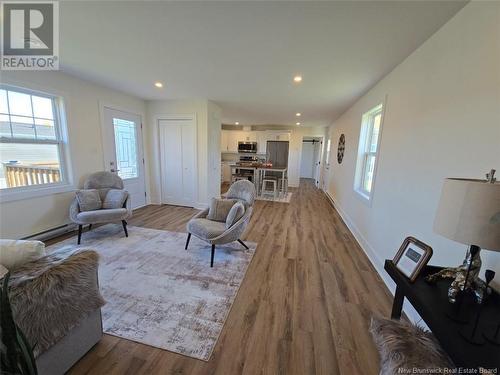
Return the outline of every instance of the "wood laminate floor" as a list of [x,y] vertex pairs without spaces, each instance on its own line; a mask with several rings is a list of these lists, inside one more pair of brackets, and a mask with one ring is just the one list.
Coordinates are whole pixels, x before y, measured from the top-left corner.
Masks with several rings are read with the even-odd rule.
[[[391,297],[384,284],[323,192],[315,188],[311,180],[302,180],[300,188],[294,189],[291,204],[257,201],[245,238],[258,243],[257,251],[245,277],[211,359],[206,362],[112,336],[107,335],[71,369],[70,374],[193,374],[198,375],[217,374],[282,374],[291,375],[326,374],[333,375],[378,374],[378,355],[367,330],[372,314],[390,316]],[[172,206],[147,206],[136,211],[128,224],[137,226],[174,231],[185,231],[185,224],[197,210]]]

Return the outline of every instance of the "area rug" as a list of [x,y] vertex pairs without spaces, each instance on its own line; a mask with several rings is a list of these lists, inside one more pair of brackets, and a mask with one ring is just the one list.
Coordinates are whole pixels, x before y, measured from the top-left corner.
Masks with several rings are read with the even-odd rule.
[[291,198],[293,193],[289,192],[284,196],[281,196],[281,195],[276,198],[270,195],[261,195],[256,197],[257,200],[261,200],[268,201],[283,203],[290,203]]
[[257,246],[254,242],[245,242],[251,250],[245,250],[239,243],[217,246],[213,268],[210,267],[210,245],[192,236],[188,251],[184,249],[187,234],[129,226],[129,238],[125,237],[121,225],[106,224],[82,235],[82,245],[76,245],[76,238],[71,238],[51,246],[46,249],[50,252],[66,247],[95,249],[100,255],[99,280],[101,292],[107,303],[102,309],[104,333],[113,335],[207,361],[210,357]]

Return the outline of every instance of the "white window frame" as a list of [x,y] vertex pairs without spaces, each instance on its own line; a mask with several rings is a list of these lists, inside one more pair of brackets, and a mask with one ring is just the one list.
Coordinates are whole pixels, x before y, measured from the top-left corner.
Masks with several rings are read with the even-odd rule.
[[0,143],[33,144],[56,144],[58,148],[61,181],[54,183],[0,189],[0,202],[6,202],[36,197],[71,191],[75,191],[72,181],[72,176],[70,167],[68,147],[68,137],[63,97],[48,93],[17,86],[5,84],[0,84],[0,89],[48,98],[52,101],[54,117],[55,140],[41,140],[21,138],[0,137]]
[[[359,141],[356,167],[354,183],[354,190],[361,199],[361,200],[371,206],[373,198],[375,187],[380,148],[385,111],[385,100],[364,113],[362,117]],[[371,189],[369,192],[364,188],[366,165],[370,157],[375,157]],[[373,134],[374,118],[379,114],[381,115],[376,151],[374,152],[370,151],[370,147]]]

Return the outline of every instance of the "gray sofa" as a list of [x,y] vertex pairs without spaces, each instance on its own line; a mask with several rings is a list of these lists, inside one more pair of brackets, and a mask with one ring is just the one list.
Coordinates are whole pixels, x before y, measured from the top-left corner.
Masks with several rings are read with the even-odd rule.
[[41,375],[63,375],[102,338],[101,306],[105,303],[100,294],[97,275],[98,265],[98,254],[91,250],[62,249],[58,251],[22,265],[11,271],[9,294],[14,319],[34,349],[38,372]]

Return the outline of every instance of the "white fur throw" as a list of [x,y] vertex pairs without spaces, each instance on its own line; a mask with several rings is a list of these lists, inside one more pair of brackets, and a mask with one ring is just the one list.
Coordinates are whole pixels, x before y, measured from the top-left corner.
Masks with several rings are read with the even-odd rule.
[[17,268],[12,274],[9,284],[10,288],[9,293],[14,319],[32,345],[37,345],[33,348],[36,357],[56,343],[83,319],[105,303],[99,291],[97,278],[98,260],[98,253],[92,250],[78,250],[64,248],[58,251]]
[[413,369],[417,368],[422,370],[437,371],[431,373],[440,373],[438,369],[453,369],[454,365],[431,333],[426,331],[420,327],[406,322],[395,320],[377,318],[373,317],[371,323],[370,330],[380,355],[380,375],[390,375],[406,373],[412,373]]

